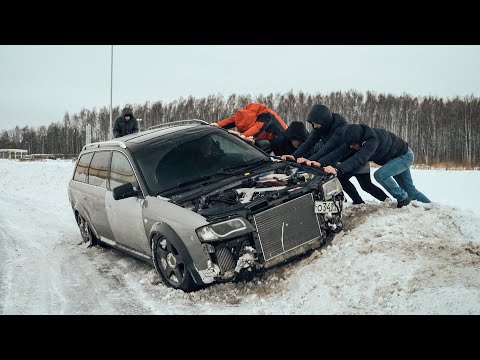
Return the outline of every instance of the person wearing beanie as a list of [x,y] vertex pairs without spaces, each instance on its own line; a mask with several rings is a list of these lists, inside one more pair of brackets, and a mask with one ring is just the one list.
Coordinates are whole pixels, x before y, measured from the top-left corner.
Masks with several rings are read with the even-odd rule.
[[236,127],[238,131],[243,137],[255,140],[270,140],[280,135],[284,135],[287,127],[285,123],[277,113],[263,104],[253,103],[249,103],[244,108],[239,110],[233,115],[216,123],[211,123],[211,125],[227,129],[231,129]]
[[[349,173],[371,160],[381,166],[374,174],[375,180],[385,188],[397,201],[397,209],[409,204],[411,200],[417,200],[424,203],[432,202],[414,186],[411,174],[410,168],[414,161],[414,153],[405,141],[396,135],[386,130],[378,128],[372,128],[367,125],[350,124],[344,128],[344,144],[336,150],[318,160],[314,165],[325,165],[324,170],[329,173],[340,175],[345,173]],[[339,159],[344,157],[351,152],[351,157],[338,165],[335,165]]]
[[[308,165],[317,164],[317,160],[342,146],[343,142],[344,129],[348,124],[345,118],[337,113],[332,113],[328,107],[322,104],[318,104],[311,107],[306,120],[312,125],[313,129],[305,142],[291,155],[286,155],[282,156],[282,160],[292,159],[296,159],[298,163],[305,163]],[[368,161],[362,166],[349,173],[345,173],[338,177],[344,190],[352,200],[353,204],[360,204],[364,203],[362,198],[354,186],[350,181],[351,176],[355,176],[362,189],[373,196],[380,201],[384,201],[389,197],[379,187],[372,183],[370,175],[370,167]],[[344,161],[352,155],[348,154],[345,158],[339,159],[340,161]]]
[[122,111],[121,115],[115,121],[113,132],[115,138],[138,132],[139,131],[137,119],[134,117],[132,109],[126,106]]

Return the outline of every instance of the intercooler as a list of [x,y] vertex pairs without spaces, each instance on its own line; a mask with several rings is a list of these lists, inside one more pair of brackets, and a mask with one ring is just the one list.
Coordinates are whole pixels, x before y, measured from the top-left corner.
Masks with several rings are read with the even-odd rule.
[[216,252],[217,262],[221,271],[222,274],[225,274],[226,272],[234,269],[236,265],[236,262],[234,258],[232,253],[230,251],[227,246],[220,246],[216,248]]
[[[265,261],[267,262],[291,251],[291,257],[299,252],[294,250],[304,244],[322,237],[322,231],[318,219],[314,210],[314,202],[313,195],[310,193],[273,208],[254,215],[254,220],[258,235],[258,238]],[[290,256],[283,256],[284,259]]]

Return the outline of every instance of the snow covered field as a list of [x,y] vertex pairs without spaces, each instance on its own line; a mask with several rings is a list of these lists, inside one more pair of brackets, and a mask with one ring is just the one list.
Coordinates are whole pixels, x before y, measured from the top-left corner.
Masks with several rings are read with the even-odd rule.
[[345,232],[336,237],[331,246],[306,258],[272,270],[248,283],[214,285],[200,291],[188,294],[167,288],[159,283],[152,266],[114,250],[97,247],[89,248],[82,242],[68,201],[67,185],[75,164],[70,161],[21,162],[0,160],[0,314],[480,314],[480,193],[476,189],[480,181],[480,171],[413,170],[413,176],[416,186],[433,200],[432,205],[413,202],[407,208],[395,209],[395,202],[384,204],[361,192],[367,204],[359,206],[347,206],[344,214]]

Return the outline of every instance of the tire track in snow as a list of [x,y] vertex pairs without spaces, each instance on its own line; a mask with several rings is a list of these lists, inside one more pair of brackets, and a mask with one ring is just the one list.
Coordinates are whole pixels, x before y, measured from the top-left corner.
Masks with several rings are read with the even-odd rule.
[[[1,312],[5,314],[85,314],[98,313],[107,314],[130,313],[151,313],[150,309],[146,307],[132,294],[132,290],[121,281],[116,283],[110,278],[103,277],[92,258],[93,249],[87,249],[85,244],[78,246],[81,241],[79,233],[70,211],[54,209],[49,210],[32,204],[19,198],[13,198],[0,193],[0,208],[8,211],[2,210],[2,221],[0,225],[2,280],[0,296],[2,305]],[[42,215],[38,216],[38,210],[42,211]],[[58,226],[59,221],[64,226]],[[124,276],[120,274],[120,279]]]

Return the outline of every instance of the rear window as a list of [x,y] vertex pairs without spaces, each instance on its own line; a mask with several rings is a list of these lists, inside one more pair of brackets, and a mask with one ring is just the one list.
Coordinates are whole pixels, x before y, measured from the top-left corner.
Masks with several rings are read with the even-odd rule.
[[92,151],[91,153],[88,153],[81,156],[78,162],[73,179],[80,182],[87,182],[88,171],[88,167],[93,155]]
[[94,155],[92,160],[90,164],[89,170],[88,183],[95,186],[106,188],[107,178],[111,151],[97,151]]

